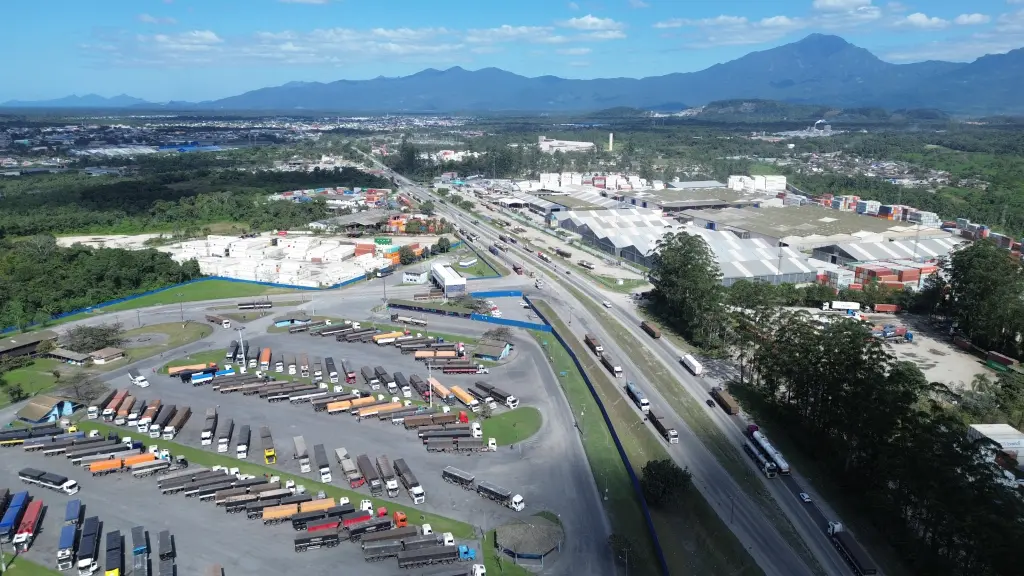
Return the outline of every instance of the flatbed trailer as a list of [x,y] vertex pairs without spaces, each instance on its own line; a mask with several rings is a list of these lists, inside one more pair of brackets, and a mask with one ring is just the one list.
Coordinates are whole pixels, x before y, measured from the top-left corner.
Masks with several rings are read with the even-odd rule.
[[338,533],[324,532],[300,536],[294,539],[294,550],[298,553],[323,548],[332,548],[338,546],[340,542],[340,537]]

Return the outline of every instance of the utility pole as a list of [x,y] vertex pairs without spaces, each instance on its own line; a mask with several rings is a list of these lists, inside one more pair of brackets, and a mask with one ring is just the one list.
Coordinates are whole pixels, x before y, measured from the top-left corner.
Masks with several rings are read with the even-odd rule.
[[181,319],[181,321],[184,325],[183,308],[183,301],[180,299],[183,297],[183,293],[179,292],[175,294],[179,299],[179,308]]

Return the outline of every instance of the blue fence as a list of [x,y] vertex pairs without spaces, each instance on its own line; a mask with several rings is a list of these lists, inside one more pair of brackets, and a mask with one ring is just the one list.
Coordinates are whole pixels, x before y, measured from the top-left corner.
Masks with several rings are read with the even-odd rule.
[[524,294],[520,291],[509,290],[507,291],[494,291],[474,292],[469,295],[475,298],[484,298],[507,297],[520,297]]
[[499,318],[478,314],[472,314],[469,319],[488,323],[545,332],[552,332],[551,327],[546,324],[541,324],[509,319]]
[[662,547],[654,527],[649,508],[643,495],[639,479],[630,463],[608,413],[595,388],[575,353],[558,332],[551,329],[549,320],[540,312],[529,298],[524,295],[524,299],[549,329],[559,343],[567,352],[580,373],[600,410],[602,416],[614,442],[619,455],[628,473],[638,500],[641,504],[643,515],[654,544],[656,554],[662,573],[668,575],[669,571]]

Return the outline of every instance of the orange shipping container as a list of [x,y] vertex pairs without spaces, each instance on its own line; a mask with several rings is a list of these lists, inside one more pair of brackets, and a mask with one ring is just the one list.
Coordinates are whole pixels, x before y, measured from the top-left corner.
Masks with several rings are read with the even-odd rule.
[[300,511],[303,513],[321,511],[326,510],[335,506],[335,500],[332,498],[322,498],[324,499],[314,500],[310,502],[300,503]]
[[432,358],[435,356],[435,351],[429,350],[423,350],[421,351],[416,351],[414,354],[414,358],[417,360]]
[[447,350],[449,351],[435,351],[435,358],[456,358],[458,354],[454,351]]
[[98,473],[108,471],[120,469],[122,465],[122,461],[119,459],[111,459],[107,460],[103,460],[91,463],[88,466],[88,470],[94,475]]
[[128,457],[124,459],[124,466],[129,467],[137,464],[151,461],[156,460],[156,455],[149,453],[140,454]]
[[371,396],[366,396],[350,401],[351,408],[357,408],[371,404],[377,401],[375,397]]
[[351,406],[352,402],[349,400],[344,400],[344,401],[328,403],[327,408],[327,412],[332,414],[338,412],[343,412],[348,410]]

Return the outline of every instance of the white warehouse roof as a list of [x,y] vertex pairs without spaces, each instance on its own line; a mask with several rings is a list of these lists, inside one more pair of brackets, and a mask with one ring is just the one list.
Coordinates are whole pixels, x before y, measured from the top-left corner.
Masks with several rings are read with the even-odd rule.
[[946,256],[957,246],[963,242],[952,238],[924,239],[917,242],[904,240],[900,241],[864,243],[847,243],[839,244],[838,248],[860,261],[869,261],[893,259],[907,259],[918,258],[933,259]]
[[459,286],[466,287],[466,278],[461,275],[457,272],[448,264],[434,263],[431,267],[432,274],[445,289]]

